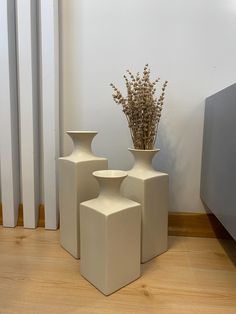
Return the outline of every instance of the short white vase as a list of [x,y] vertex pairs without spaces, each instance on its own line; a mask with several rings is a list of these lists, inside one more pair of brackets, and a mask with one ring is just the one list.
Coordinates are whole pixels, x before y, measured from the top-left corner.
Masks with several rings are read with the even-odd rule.
[[82,203],[80,207],[81,252],[80,271],[83,277],[84,277],[105,295],[109,295],[124,286],[137,279],[140,275],[140,246],[141,224],[141,205],[120,195],[120,186],[123,179],[127,176],[127,172],[116,170],[109,170],[105,171],[95,171],[94,175],[100,183],[100,192],[99,197]]
[[60,222],[60,242],[63,248],[76,258],[80,258],[80,252],[79,207],[81,202],[96,197],[99,192],[99,186],[92,174],[94,171],[102,169],[107,169],[108,165],[108,162],[106,158],[101,158],[94,155],[91,150],[91,144],[93,139],[97,132],[77,131],[68,131],[67,133],[72,139],[74,146],[72,153],[66,157],[59,158],[59,200]]
[[141,240],[141,262],[144,263],[150,260],[156,256],[166,251],[168,247],[168,209],[169,205],[168,196],[168,175],[165,173],[159,172],[154,169],[152,165],[152,159],[159,150],[160,149],[147,150],[129,149],[133,155],[135,160],[133,168],[128,171],[128,176],[124,181],[121,187],[121,191],[123,195],[141,204],[142,206],[142,217]]

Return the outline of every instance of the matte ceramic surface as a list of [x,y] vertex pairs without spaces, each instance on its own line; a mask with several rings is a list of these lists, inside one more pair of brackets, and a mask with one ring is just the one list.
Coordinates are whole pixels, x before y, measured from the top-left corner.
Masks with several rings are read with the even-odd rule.
[[168,175],[154,170],[152,166],[152,160],[154,156],[159,150],[142,150],[130,149],[135,159],[134,167],[128,172],[128,176],[122,184],[121,190],[123,195],[141,204],[142,206],[142,224],[141,247],[141,262],[144,263],[156,256],[166,251],[168,247]]
[[60,221],[60,242],[63,248],[65,249],[76,258],[80,258],[80,246],[79,213],[79,206],[81,202],[96,197],[99,191],[99,186],[92,174],[95,170],[103,169],[107,169],[108,165],[107,159],[94,156],[91,150],[91,143],[97,132],[77,132],[71,131],[67,134],[72,138],[74,145],[74,149],[71,155],[59,159],[59,199]]
[[122,171],[109,170],[107,171],[96,171],[94,174],[99,182],[100,186],[100,192],[99,197],[82,203],[80,207],[81,248],[81,252],[80,271],[83,276],[104,294],[108,295],[135,280],[140,276],[140,244],[141,222],[141,205],[120,195],[120,186],[127,173]]

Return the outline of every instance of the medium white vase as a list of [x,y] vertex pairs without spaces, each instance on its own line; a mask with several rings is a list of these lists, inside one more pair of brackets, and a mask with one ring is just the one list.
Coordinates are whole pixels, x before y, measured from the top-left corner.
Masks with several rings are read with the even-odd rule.
[[128,171],[128,176],[124,181],[121,188],[123,195],[141,204],[142,206],[142,217],[141,240],[141,262],[144,263],[150,260],[156,256],[166,251],[168,247],[168,189],[168,175],[165,173],[159,172],[154,169],[152,165],[152,159],[159,150],[160,149],[149,150],[129,149],[133,155],[135,159],[134,165],[132,169]]
[[76,258],[80,258],[80,252],[79,207],[81,202],[96,197],[99,192],[99,186],[92,174],[94,171],[102,169],[107,169],[108,165],[107,159],[98,157],[93,154],[91,150],[91,144],[93,139],[97,132],[77,131],[68,131],[67,133],[72,139],[74,146],[72,153],[66,157],[59,158],[59,200],[60,222],[60,242],[63,248],[65,249]]
[[109,170],[105,171],[95,171],[94,175],[100,183],[100,192],[99,197],[82,203],[80,207],[81,252],[80,271],[83,276],[104,294],[108,295],[140,277],[140,246],[141,224],[141,205],[120,195],[120,186],[123,179],[127,176],[127,172],[116,170]]

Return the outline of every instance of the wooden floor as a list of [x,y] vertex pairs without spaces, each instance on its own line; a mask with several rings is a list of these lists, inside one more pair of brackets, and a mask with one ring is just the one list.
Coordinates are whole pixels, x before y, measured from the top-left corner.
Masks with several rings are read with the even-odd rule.
[[216,239],[181,237],[169,237],[169,251],[150,262],[142,266],[142,277],[126,287],[108,297],[104,296],[84,279],[79,275],[79,262],[72,257],[59,246],[59,231],[45,231],[42,227],[35,230],[26,230],[21,227],[10,229],[0,227],[0,314],[12,313],[21,314],[34,313],[67,314],[82,313],[120,314],[133,313],[157,314],[161,313],[174,314],[194,313],[201,314],[236,314],[236,247],[235,242],[228,240],[220,241]]

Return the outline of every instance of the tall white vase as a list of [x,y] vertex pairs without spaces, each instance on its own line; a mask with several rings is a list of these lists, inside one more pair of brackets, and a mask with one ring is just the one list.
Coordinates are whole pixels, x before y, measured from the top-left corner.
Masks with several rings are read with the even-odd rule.
[[141,205],[120,195],[120,186],[123,179],[127,176],[127,172],[116,170],[108,170],[106,171],[96,171],[94,174],[100,185],[100,192],[99,197],[82,203],[80,209],[81,247],[81,252],[80,271],[83,276],[104,294],[108,295],[140,277],[140,246],[141,224]]
[[168,175],[165,173],[159,172],[154,169],[152,165],[152,159],[159,150],[160,149],[148,150],[129,149],[135,158],[135,162],[133,168],[128,172],[128,176],[124,181],[121,188],[123,195],[141,204],[142,206],[142,218],[141,241],[141,262],[144,263],[150,260],[156,256],[166,251],[168,247]]
[[101,158],[94,155],[91,150],[91,143],[97,132],[77,131],[68,131],[67,133],[72,139],[74,146],[72,153],[66,157],[59,158],[59,199],[60,221],[60,242],[63,248],[65,249],[76,258],[80,258],[80,238],[79,207],[81,202],[88,200],[97,196],[99,192],[99,186],[92,174],[95,170],[107,169],[108,165],[108,162],[106,158]]

